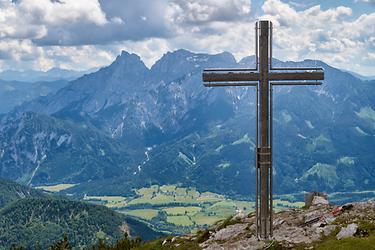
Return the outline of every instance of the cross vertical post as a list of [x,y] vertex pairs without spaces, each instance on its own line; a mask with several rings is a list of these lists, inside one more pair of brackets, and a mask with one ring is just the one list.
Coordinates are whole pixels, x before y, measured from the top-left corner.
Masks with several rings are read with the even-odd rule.
[[269,22],[260,21],[260,26],[259,47],[260,77],[260,96],[259,100],[260,112],[260,126],[259,157],[260,184],[260,223],[261,235],[267,235],[270,231],[269,214],[270,216],[269,191],[269,177],[270,175],[269,170],[270,166],[269,137],[269,83],[268,79],[269,65],[269,38]]
[[318,80],[324,80],[324,73],[322,68],[272,68],[272,23],[269,21],[260,21],[255,24],[256,48],[256,69],[205,69],[202,75],[205,87],[243,86],[256,86],[256,145],[255,156],[256,178],[256,233],[259,239],[268,239],[272,237],[272,213],[273,215],[272,188],[272,129],[272,92],[273,86],[292,85],[322,85]]

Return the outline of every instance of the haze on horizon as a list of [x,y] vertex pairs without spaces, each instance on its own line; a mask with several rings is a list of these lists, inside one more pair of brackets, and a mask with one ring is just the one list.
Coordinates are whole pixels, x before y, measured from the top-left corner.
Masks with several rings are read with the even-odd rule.
[[106,0],[0,0],[0,70],[47,70],[54,67],[67,69],[84,70],[108,65],[123,50],[138,54],[149,67],[166,52],[182,48],[195,52],[216,53],[227,51],[235,55],[237,60],[254,53],[254,21],[261,19],[270,19],[274,25],[274,57],[283,60],[319,59],[339,68],[356,72],[365,75],[375,75],[375,0],[353,0],[335,1],[309,0],[301,2],[289,0],[267,0],[263,1],[237,0],[156,0],[152,1]]

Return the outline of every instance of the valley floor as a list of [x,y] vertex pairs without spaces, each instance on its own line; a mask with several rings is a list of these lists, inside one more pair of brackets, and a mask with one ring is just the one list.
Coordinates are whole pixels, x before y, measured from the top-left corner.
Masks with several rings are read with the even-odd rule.
[[[307,209],[290,209],[276,213],[274,219],[274,231],[273,238],[268,241],[259,241],[255,235],[255,217],[253,212],[248,215],[239,214],[222,222],[217,224],[209,229],[193,234],[177,237],[171,237],[147,243],[137,249],[206,249],[210,250],[219,249],[298,249],[338,249],[342,250],[369,249],[375,249],[375,201],[369,201],[367,202],[354,203],[351,206],[336,213],[340,207],[328,205],[320,205],[311,207]],[[355,225],[355,231],[343,238],[339,238],[346,232],[350,225]],[[317,221],[311,222],[311,218],[321,218]]]

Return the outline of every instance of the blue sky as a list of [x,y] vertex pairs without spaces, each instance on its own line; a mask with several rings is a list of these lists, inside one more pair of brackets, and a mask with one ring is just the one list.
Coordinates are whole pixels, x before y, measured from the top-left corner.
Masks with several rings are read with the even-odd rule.
[[0,70],[12,69],[23,70],[31,69],[47,70],[53,67],[83,70],[108,65],[123,49],[138,54],[149,67],[166,52],[184,48],[195,52],[216,53],[227,51],[233,53],[238,60],[254,53],[254,21],[261,19],[271,19],[274,24],[274,56],[282,60],[319,59],[339,68],[351,70],[366,75],[375,75],[375,0],[344,0],[340,1],[324,0],[267,0],[261,1],[237,0],[78,0],[0,0]]

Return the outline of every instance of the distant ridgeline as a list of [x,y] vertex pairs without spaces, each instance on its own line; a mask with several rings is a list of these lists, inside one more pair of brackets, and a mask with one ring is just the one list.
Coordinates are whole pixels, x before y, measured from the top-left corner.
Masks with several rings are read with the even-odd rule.
[[[178,184],[187,187],[196,187],[200,192],[209,191],[234,197],[247,197],[254,192],[255,175],[253,154],[255,127],[254,91],[245,88],[209,89],[203,87],[201,76],[202,68],[235,67],[251,66],[255,57],[247,57],[237,63],[231,54],[223,53],[215,55],[195,54],[185,50],[179,50],[172,53],[167,53],[149,69],[144,64],[137,55],[124,52],[109,66],[70,82],[56,92],[23,104],[2,117],[0,124],[0,176],[35,186],[66,183],[75,184],[62,192],[79,196],[134,195],[133,190],[152,185]],[[282,62],[275,60],[274,65],[282,67],[304,67],[311,66],[324,67],[326,79],[322,87],[274,88],[274,191],[279,194],[314,190],[328,192],[373,190],[375,186],[375,174],[373,167],[375,152],[375,81],[363,81],[350,74],[334,68],[320,61]]]
[[133,219],[128,218],[109,209],[103,206],[93,205],[81,202],[72,201],[61,197],[54,197],[12,182],[0,179],[0,249],[8,249],[13,245],[30,249],[38,248],[45,249],[65,236],[67,236],[71,246],[79,247],[90,246],[96,244],[100,238],[109,243],[122,238],[126,232],[133,236],[140,236],[145,239],[151,239],[163,235],[152,230],[145,225]]

